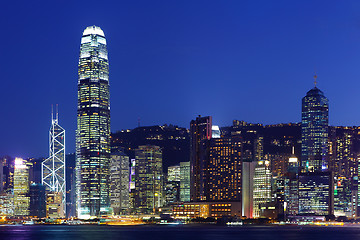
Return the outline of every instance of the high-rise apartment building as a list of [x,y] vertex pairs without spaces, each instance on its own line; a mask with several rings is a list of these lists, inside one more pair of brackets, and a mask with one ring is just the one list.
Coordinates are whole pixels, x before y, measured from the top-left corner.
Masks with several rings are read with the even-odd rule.
[[164,199],[163,187],[163,183],[162,158],[162,152],[159,146],[148,145],[144,146],[139,146],[135,151],[135,197],[135,208],[145,213],[155,212],[157,208],[162,207]]
[[210,140],[212,137],[212,116],[202,117],[200,116],[190,122],[190,149],[191,179],[191,192],[190,190],[191,197],[191,201],[207,201],[209,191],[207,182],[208,180],[208,169],[210,149]]
[[130,206],[129,199],[129,191],[130,191],[129,187],[130,173],[129,166],[130,160],[129,162],[129,157],[122,152],[116,152],[111,154],[110,177],[110,196],[111,206],[113,210],[114,214],[118,215],[124,213],[128,210]]
[[94,26],[89,26],[84,31],[81,40],[80,55],[78,69],[79,78],[78,81],[78,97],[77,120],[76,142],[77,146],[76,150],[77,172],[77,215],[81,218],[88,218],[92,216],[98,216],[110,213],[109,184],[110,144],[110,109],[109,86],[109,68],[107,48],[107,44],[104,33],[100,27]]
[[307,92],[306,96],[302,100],[302,138],[301,171],[306,172],[323,171],[328,169],[328,106],[328,100],[322,91],[316,87],[316,75],[315,78],[315,87]]
[[[66,181],[65,172],[66,168],[65,159],[65,130],[59,125],[58,120],[58,113],[57,111],[55,119],[52,113],[52,122],[51,127],[49,133],[49,158],[43,161],[41,167],[41,177],[42,183],[45,187],[47,192],[60,192],[63,198],[62,199],[63,205],[66,206]],[[65,215],[65,209],[63,209],[64,213]]]
[[16,158],[15,160],[14,173],[14,215],[17,216],[28,216],[29,214],[30,199],[29,196],[29,167],[26,163],[26,161],[20,158]]

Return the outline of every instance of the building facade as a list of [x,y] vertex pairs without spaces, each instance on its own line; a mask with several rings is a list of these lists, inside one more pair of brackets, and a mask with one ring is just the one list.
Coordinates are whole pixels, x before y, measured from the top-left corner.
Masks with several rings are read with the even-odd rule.
[[191,201],[206,201],[208,197],[208,183],[207,185],[208,177],[208,169],[210,149],[210,140],[212,137],[212,116],[202,117],[200,116],[190,122],[190,147],[191,181],[190,185],[192,190],[190,191],[191,197]]
[[208,169],[208,201],[234,201],[241,202],[242,177],[241,173],[242,167],[241,165],[242,161],[241,149],[242,150],[241,138],[235,136],[230,137],[212,138],[210,141],[210,149]]
[[29,195],[30,201],[30,213],[29,215],[33,217],[40,218],[46,217],[46,199],[45,186],[41,184],[35,184],[35,183],[30,185]]
[[135,150],[135,197],[134,195],[135,201],[134,205],[136,209],[144,213],[150,213],[155,212],[158,208],[163,206],[164,199],[163,186],[164,178],[163,180],[162,161],[162,152],[159,146],[147,145],[145,146],[139,146],[139,148]]
[[[52,122],[51,127],[49,133],[49,158],[45,159],[42,163],[41,168],[41,180],[47,191],[56,192],[60,192],[63,197],[62,201],[64,206],[66,206],[66,177],[65,173],[66,169],[65,158],[65,130],[59,125],[58,120],[58,113],[56,113],[56,117],[54,118],[52,113]],[[65,215],[66,210],[67,209],[63,209]]]
[[80,54],[78,70],[79,77],[78,82],[78,97],[76,143],[77,179],[77,214],[79,218],[88,218],[94,216],[101,216],[110,212],[109,183],[110,147],[110,107],[109,84],[109,68],[107,48],[107,44],[104,33],[100,27],[94,26],[89,26],[84,31],[81,40]]
[[30,199],[29,196],[29,167],[26,163],[26,161],[20,158],[16,158],[15,160],[14,173],[14,215],[17,216],[28,216],[29,214]]
[[329,111],[328,101],[323,92],[315,86],[314,88],[307,92],[306,96],[302,100],[302,134],[301,171],[306,172],[323,171],[328,169],[328,109]]
[[185,202],[189,202],[190,200],[190,162],[180,162],[180,201]]
[[299,176],[299,214],[302,215],[321,215],[319,216],[331,215],[334,213],[333,209],[333,194],[334,196],[333,176],[332,172],[328,171],[329,172],[313,172],[301,173]]
[[270,161],[266,160],[259,160],[256,164],[255,168],[253,184],[253,217],[256,218],[260,217],[260,205],[263,204],[269,203],[271,200],[272,187],[271,182],[271,176]]
[[63,218],[65,217],[64,210],[64,205],[63,200],[62,202],[63,197],[61,192],[48,192],[46,195],[46,217],[55,219],[58,218]]
[[129,199],[129,181],[130,177],[129,162],[129,157],[121,152],[116,152],[111,154],[110,178],[110,196],[111,206],[113,210],[114,214],[118,215],[122,213],[126,213],[130,206]]

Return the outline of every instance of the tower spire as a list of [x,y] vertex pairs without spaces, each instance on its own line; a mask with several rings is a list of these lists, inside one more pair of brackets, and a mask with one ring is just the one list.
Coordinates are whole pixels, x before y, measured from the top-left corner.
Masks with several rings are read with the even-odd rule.
[[314,83],[316,89],[317,82],[317,78],[316,71],[314,77]]
[[51,118],[53,124],[54,119],[53,108],[53,104],[51,104]]
[[56,104],[56,119],[55,120],[57,124],[58,122],[58,104]]

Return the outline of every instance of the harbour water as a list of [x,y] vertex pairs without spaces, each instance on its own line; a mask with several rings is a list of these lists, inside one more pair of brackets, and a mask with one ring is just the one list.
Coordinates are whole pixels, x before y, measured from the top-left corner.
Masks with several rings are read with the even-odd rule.
[[292,240],[331,240],[360,239],[360,225],[337,227],[291,226],[239,226],[233,227],[204,225],[202,226],[186,225],[168,226],[147,225],[139,226],[113,226],[91,225],[79,225],[75,226],[59,225],[44,225],[18,226],[9,225],[0,227],[0,240],[43,240],[47,239],[52,240],[66,239],[87,240],[99,239],[104,240],[206,240],[277,240],[281,239]]

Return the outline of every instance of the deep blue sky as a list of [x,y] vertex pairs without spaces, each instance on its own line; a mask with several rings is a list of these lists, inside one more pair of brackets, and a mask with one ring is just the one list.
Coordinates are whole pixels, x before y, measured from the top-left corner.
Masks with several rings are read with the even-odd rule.
[[301,117],[301,99],[313,85],[314,70],[318,75],[318,86],[330,100],[330,125],[360,125],[360,94],[360,1],[299,1],[158,1],[7,1],[2,3],[0,10],[1,34],[1,53],[0,63],[2,90],[0,97],[2,112],[0,124],[0,155],[9,154],[13,156],[33,157],[48,156],[48,132],[50,125],[51,104],[59,104],[61,125],[67,130],[67,152],[75,152],[76,107],[77,101],[77,65],[82,31],[89,25],[98,25],[104,30],[108,43],[110,67],[111,101],[111,131],[137,127],[137,119],[141,117],[141,125],[151,125],[169,123],[188,128],[190,120],[199,115],[213,115],[214,123],[222,126],[231,125],[233,119],[269,124],[287,122],[299,122]]

